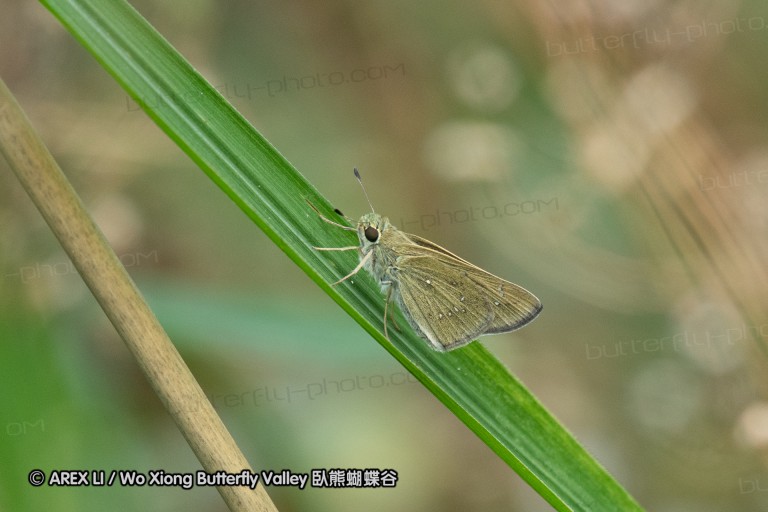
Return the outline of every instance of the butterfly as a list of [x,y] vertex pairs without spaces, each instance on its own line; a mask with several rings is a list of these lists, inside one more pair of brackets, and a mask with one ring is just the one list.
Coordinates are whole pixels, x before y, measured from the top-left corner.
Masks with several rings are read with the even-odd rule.
[[355,174],[371,207],[371,212],[361,216],[355,228],[331,221],[310,204],[323,221],[345,230],[356,231],[360,245],[337,248],[314,247],[322,251],[358,250],[360,263],[346,276],[333,284],[341,283],[364,269],[377,280],[386,296],[384,318],[384,333],[387,338],[387,315],[390,302],[395,302],[414,331],[434,349],[443,352],[462,347],[480,336],[514,331],[530,323],[542,311],[542,304],[536,296],[522,287],[498,277],[474,265],[436,244],[416,235],[406,233],[393,226],[388,218],[375,213],[364,187],[359,172],[355,168]]

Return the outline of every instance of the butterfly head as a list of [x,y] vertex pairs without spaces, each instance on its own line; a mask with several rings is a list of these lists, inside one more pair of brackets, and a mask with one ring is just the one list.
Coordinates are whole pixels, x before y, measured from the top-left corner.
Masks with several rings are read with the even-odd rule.
[[379,243],[383,232],[389,227],[389,223],[388,219],[378,214],[372,212],[362,216],[358,222],[357,227],[357,232],[360,243],[364,253],[371,249],[370,247]]

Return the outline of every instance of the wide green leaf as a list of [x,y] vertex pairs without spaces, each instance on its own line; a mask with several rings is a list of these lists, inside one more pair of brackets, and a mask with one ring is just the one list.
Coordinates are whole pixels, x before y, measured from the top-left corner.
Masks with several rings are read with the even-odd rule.
[[42,1],[164,131],[198,164],[197,165],[313,280],[492,449],[558,510],[598,511],[641,510],[637,503],[573,438],[496,358],[478,343],[447,354],[435,353],[408,329],[390,332],[391,343],[382,335],[383,298],[375,282],[361,276],[335,287],[329,286],[356,266],[354,253],[318,253],[311,246],[337,247],[357,244],[355,235],[323,223],[306,203],[308,199],[329,217],[334,211],[314,187],[209,84],[127,3],[117,0],[46,0]]

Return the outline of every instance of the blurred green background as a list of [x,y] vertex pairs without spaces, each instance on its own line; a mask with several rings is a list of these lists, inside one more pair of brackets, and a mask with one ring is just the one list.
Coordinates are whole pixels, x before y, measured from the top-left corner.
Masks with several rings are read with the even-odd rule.
[[[471,261],[536,293],[545,305],[541,318],[520,332],[482,339],[649,511],[768,511],[768,404],[766,243],[768,239],[767,93],[768,7],[762,2],[661,2],[575,1],[549,5],[521,2],[315,2],[292,0],[148,2],[133,5],[338,208],[354,219],[369,209],[351,171],[359,166],[374,206],[402,229],[429,238]],[[44,8],[34,3],[3,0],[0,22],[0,74],[21,103],[162,322],[255,469],[391,468],[399,473],[396,489],[267,489],[280,510],[551,510],[544,502],[311,282],[163,134]],[[193,472],[200,466],[9,168],[0,160],[0,507],[4,510],[176,510],[225,511],[215,489],[141,488],[32,488],[25,479],[32,468]]]

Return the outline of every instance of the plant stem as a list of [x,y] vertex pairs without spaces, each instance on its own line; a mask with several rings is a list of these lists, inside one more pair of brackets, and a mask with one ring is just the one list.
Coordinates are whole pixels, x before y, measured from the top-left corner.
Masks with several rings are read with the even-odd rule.
[[[86,211],[82,202],[2,80],[0,78],[0,149],[30,197],[71,259],[89,288],[139,364],[157,395],[174,420],[204,468],[209,474],[224,470],[228,473],[252,472],[250,466],[134,283],[101,232]],[[277,511],[262,485],[255,488],[222,485],[216,487],[231,511]]]

